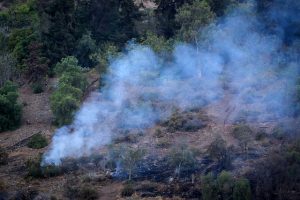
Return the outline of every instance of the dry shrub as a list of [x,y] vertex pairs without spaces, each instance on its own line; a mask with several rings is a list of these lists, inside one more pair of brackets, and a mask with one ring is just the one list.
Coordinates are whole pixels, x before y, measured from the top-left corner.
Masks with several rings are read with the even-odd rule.
[[126,183],[123,188],[121,192],[121,196],[123,197],[127,197],[132,196],[135,191],[133,185],[130,183]]
[[8,154],[4,148],[0,147],[0,165],[6,165],[8,162]]

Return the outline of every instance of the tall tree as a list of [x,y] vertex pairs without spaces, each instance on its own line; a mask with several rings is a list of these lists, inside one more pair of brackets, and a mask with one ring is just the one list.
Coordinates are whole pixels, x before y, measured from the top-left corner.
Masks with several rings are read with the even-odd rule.
[[175,21],[175,16],[177,12],[177,11],[183,4],[192,2],[192,0],[175,0],[177,1],[171,0],[155,0],[155,1],[158,6],[156,10],[156,15],[157,19],[159,22],[158,27],[158,31],[161,36],[161,34],[163,35],[167,38],[173,37],[175,33],[178,28],[179,28]]
[[51,66],[52,65],[58,62],[62,58],[72,53],[74,49],[75,43],[74,18],[75,5],[74,0],[40,0],[38,3],[41,31],[41,38],[44,43],[47,57],[50,61]]
[[180,39],[188,42],[192,42],[197,43],[199,35],[198,34],[201,29],[202,28],[210,23],[214,19],[215,15],[211,10],[211,9],[207,2],[202,0],[197,0],[190,4],[185,4],[181,7],[178,9],[178,13],[176,14],[175,19],[179,26],[178,35]]
[[135,28],[135,20],[139,19],[139,14],[138,9],[134,4],[133,0],[77,0],[76,7],[76,25],[81,33],[90,30],[93,36],[99,44],[106,42],[112,42],[118,45],[122,45],[128,40],[137,36]]

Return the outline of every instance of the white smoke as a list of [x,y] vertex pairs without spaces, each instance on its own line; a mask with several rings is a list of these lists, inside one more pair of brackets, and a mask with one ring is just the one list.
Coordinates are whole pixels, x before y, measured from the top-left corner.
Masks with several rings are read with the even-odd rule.
[[[44,154],[43,164],[60,164],[61,160],[69,157],[78,158],[85,155],[89,155],[94,151],[111,142],[112,138],[117,136],[119,130],[137,128],[141,129],[149,127],[161,120],[166,119],[171,115],[173,106],[185,110],[206,105],[219,100],[229,92],[232,106],[243,108],[252,105],[253,111],[268,113],[267,117],[279,117],[288,112],[290,107],[288,89],[293,84],[299,63],[295,61],[292,52],[288,60],[285,54],[290,52],[282,49],[282,35],[275,33],[264,33],[266,28],[253,14],[253,7],[248,7],[236,10],[224,18],[209,26],[206,30],[206,38],[200,46],[196,47],[189,44],[177,44],[172,54],[172,59],[165,59],[154,53],[148,46],[131,45],[126,52],[111,62],[105,81],[106,86],[86,101],[78,112],[72,125],[58,129],[55,134],[49,151]],[[251,103],[247,105],[244,103],[245,99],[250,99]],[[259,116],[260,120],[265,120],[265,115]],[[225,90],[224,82],[228,83]]]

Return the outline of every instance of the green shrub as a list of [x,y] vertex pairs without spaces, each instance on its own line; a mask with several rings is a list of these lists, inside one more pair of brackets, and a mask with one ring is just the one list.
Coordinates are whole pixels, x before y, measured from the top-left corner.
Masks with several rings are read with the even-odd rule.
[[21,120],[21,113],[22,111],[21,106],[17,101],[18,96],[17,91],[17,86],[10,82],[8,82],[1,88],[0,89],[0,132],[17,128],[20,124]]
[[64,84],[72,86],[79,89],[83,91],[86,89],[87,83],[86,77],[80,72],[64,72],[60,78],[59,81],[59,87]]
[[218,175],[217,179],[217,183],[219,192],[221,196],[221,199],[228,200],[232,199],[232,194],[233,190],[234,180],[232,176],[229,172],[223,171]]
[[57,124],[60,126],[71,123],[75,114],[75,113],[79,107],[79,101],[70,95],[61,93],[55,93],[51,98],[51,108],[56,119]]
[[56,123],[60,126],[72,123],[72,121],[76,111],[79,108],[80,102],[87,85],[87,81],[85,76],[82,71],[82,67],[78,66],[78,61],[75,57],[69,56],[70,57],[63,58],[60,62],[56,64],[55,69],[55,73],[60,76],[59,81],[58,89],[53,93],[50,99],[51,103],[51,108],[55,117]]
[[62,58],[60,62],[58,62],[55,66],[54,71],[57,76],[61,76],[64,72],[81,72],[82,68],[78,65],[78,60],[73,56],[67,56],[69,57]]
[[218,192],[217,183],[212,173],[210,173],[205,176],[203,176],[201,181],[202,183],[202,199],[205,200],[217,200],[218,198]]
[[38,94],[43,92],[44,90],[43,85],[41,83],[37,82],[35,84],[34,82],[31,86],[31,88],[34,94]]
[[0,165],[6,165],[8,162],[8,154],[4,148],[0,147]]
[[40,134],[42,133],[38,133],[34,135],[33,135],[27,145],[29,148],[38,149],[46,147],[48,144],[48,142],[44,135]]
[[246,179],[240,179],[235,182],[233,192],[233,200],[251,200],[251,190],[249,181]]

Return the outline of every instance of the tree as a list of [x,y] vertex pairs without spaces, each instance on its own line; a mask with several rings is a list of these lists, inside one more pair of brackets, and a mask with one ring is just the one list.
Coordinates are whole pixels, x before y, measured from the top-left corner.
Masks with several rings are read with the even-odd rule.
[[135,29],[135,20],[139,19],[139,14],[138,9],[134,4],[133,0],[93,0],[77,0],[76,15],[76,24],[83,33],[90,30],[98,44],[101,44],[105,42],[112,42],[118,46],[122,46],[126,42],[131,39],[137,36],[137,33]]
[[50,67],[59,61],[60,59],[69,55],[73,52],[76,43],[75,40],[74,21],[74,17],[75,7],[74,0],[38,0],[38,5],[40,21],[40,25],[41,39],[44,43],[47,57],[50,61]]
[[56,64],[54,68],[54,71],[57,76],[62,76],[63,73],[67,72],[76,72],[80,73],[82,70],[83,69],[79,66],[77,58],[73,56],[67,56],[69,57],[62,58],[61,61]]
[[141,160],[142,160],[145,155],[145,150],[137,148],[138,149],[128,148],[124,150],[126,151],[125,152],[122,156],[121,154],[121,159],[122,165],[127,172],[128,174],[128,179],[130,180],[132,179],[132,175],[134,170],[138,165]]
[[221,199],[226,200],[230,200],[232,199],[232,195],[234,182],[233,178],[229,172],[223,171],[218,175],[217,180],[218,190],[219,190],[221,197]]
[[25,59],[26,69],[26,74],[30,81],[35,82],[40,82],[46,75],[48,71],[48,66],[49,60],[45,57],[43,56],[42,51],[42,44],[36,41],[33,42],[32,41],[28,47],[29,54],[27,59]]
[[58,91],[51,96],[51,108],[56,119],[57,124],[60,126],[67,124],[70,124],[72,121],[76,111],[78,110],[80,102],[72,96],[67,94],[63,94]]
[[233,200],[251,200],[251,193],[250,184],[248,180],[243,178],[238,180],[237,180],[234,185],[233,194]]
[[14,74],[15,74],[15,64],[16,64],[14,59],[12,55],[10,54],[5,53],[0,55],[0,87],[2,87],[8,80],[12,79]]
[[190,149],[185,146],[187,145],[181,144],[171,150],[168,157],[169,157],[169,161],[171,165],[171,166],[175,167],[175,172],[180,178],[180,174],[182,170],[189,170],[194,169],[194,168],[196,165],[196,156],[194,152]]
[[211,158],[215,159],[223,168],[230,168],[231,166],[231,160],[230,153],[230,149],[226,147],[226,143],[223,139],[218,137],[218,138],[213,141],[209,146],[207,151]]
[[172,45],[173,41],[171,39],[167,40],[162,36],[159,36],[153,33],[149,32],[147,32],[145,37],[142,42],[143,45],[146,45],[152,48],[155,52],[159,53],[170,52],[172,51],[173,43]]
[[54,69],[55,73],[59,76],[59,81],[58,88],[52,95],[50,99],[51,104],[51,108],[55,117],[57,124],[60,126],[71,123],[75,114],[79,107],[82,96],[87,84],[86,76],[83,74],[82,69],[78,64],[78,60],[72,56],[68,57],[64,58],[60,61],[62,62],[57,63]]
[[1,89],[0,87],[0,132],[13,129],[16,128],[20,125],[21,119],[21,107],[17,102],[18,95],[17,90],[17,86],[11,82],[7,81]]
[[180,28],[178,25],[175,21],[175,14],[176,16],[178,10],[183,4],[192,2],[192,0],[175,0],[177,1],[171,0],[155,0],[156,4],[158,4],[158,7],[155,12],[157,20],[159,21],[158,28],[158,34],[164,36],[168,39],[174,36],[176,31]]
[[199,31],[204,27],[210,23],[212,22],[215,17],[215,15],[211,10],[210,6],[209,5],[206,1],[200,0],[196,0],[191,4],[185,4],[181,7],[178,10],[176,15],[175,16],[175,20],[179,25],[179,29],[177,33],[178,37],[182,40],[189,42],[193,42],[196,44],[198,43]]
[[93,38],[92,40],[91,33],[89,32],[85,34],[84,34],[80,40],[78,42],[75,52],[75,54],[79,61],[79,64],[84,67],[93,67],[97,64],[90,58],[92,54],[96,52],[97,46],[96,47],[96,42]]
[[253,132],[250,128],[250,127],[244,124],[239,125],[235,126],[232,133],[234,137],[240,141],[240,145],[242,146],[243,150],[246,154],[248,157],[248,146],[251,140]]
[[218,198],[218,190],[216,181],[212,173],[210,173],[205,176],[203,176],[201,181],[202,183],[202,196],[203,200],[217,200]]
[[236,0],[205,0],[209,5],[210,6],[212,11],[218,16],[221,16],[225,14],[227,8],[231,6],[232,4],[233,6],[235,2],[236,4]]

